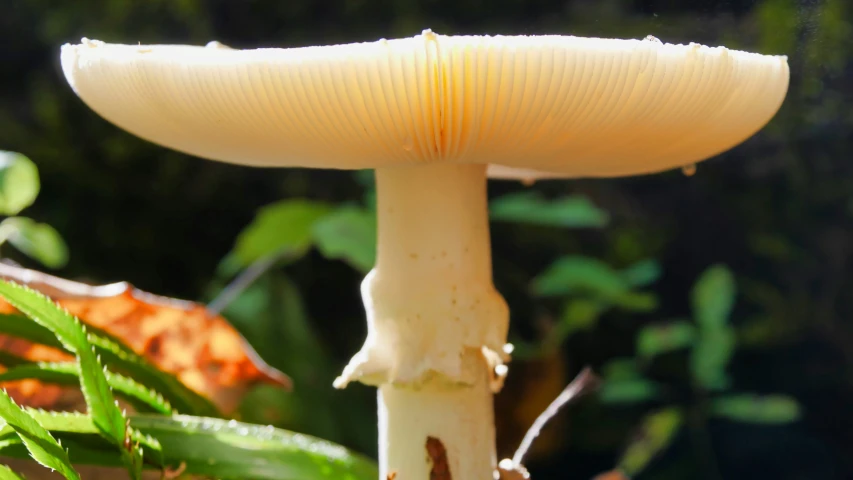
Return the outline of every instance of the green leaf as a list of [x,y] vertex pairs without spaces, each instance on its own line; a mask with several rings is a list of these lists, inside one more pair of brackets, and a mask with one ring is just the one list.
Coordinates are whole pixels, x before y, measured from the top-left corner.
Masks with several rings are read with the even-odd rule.
[[696,329],[694,325],[686,321],[676,321],[671,323],[652,325],[647,326],[641,329],[638,335],[636,349],[638,355],[642,358],[650,358],[668,352],[685,348],[693,344],[696,338]]
[[314,238],[317,247],[321,254],[330,259],[342,259],[360,271],[367,272],[374,266],[376,254],[376,232],[377,227],[375,213],[358,207],[342,207],[318,220],[314,225]]
[[[130,421],[132,427],[158,440],[162,447],[164,465],[185,464],[185,473],[195,475],[207,475],[224,480],[303,480],[307,479],[374,480],[379,476],[374,462],[337,445],[309,436],[264,426],[252,425],[232,421],[186,416],[131,416]],[[55,422],[65,433],[94,434],[98,431],[87,416],[72,413]],[[87,451],[78,456],[75,447],[70,447],[72,458],[79,464],[113,465],[115,456],[98,456],[97,452]],[[1,449],[4,455],[20,455],[13,449]],[[73,421],[67,421],[72,414]]]
[[[32,363],[15,367],[0,373],[0,382],[27,379],[35,379],[45,382],[66,385],[78,385],[80,372],[76,362],[65,362],[61,363]],[[168,415],[173,413],[171,407],[163,397],[131,379],[109,371],[104,371],[110,387],[133,404],[136,409],[142,412],[155,412]]]
[[[210,401],[187,387],[171,374],[162,371],[124,344],[96,328],[87,325],[89,332],[88,339],[104,362],[113,370],[124,374],[161,394],[178,412],[197,415],[218,417],[222,414]],[[28,340],[32,342],[68,351],[49,330],[25,316],[12,314],[0,314],[0,333]]]
[[31,219],[24,217],[10,217],[0,223],[0,244],[4,239],[21,252],[50,268],[60,268],[68,262],[68,249],[60,234],[52,226],[42,223],[38,223]]
[[[87,437],[85,442],[79,442],[75,438],[67,437],[60,433],[56,433],[55,437],[59,438],[66,449],[73,465],[80,465],[121,466],[121,459],[116,453],[115,449],[110,445],[105,445],[102,438],[98,437],[91,438]],[[4,438],[0,443],[0,455],[9,458],[20,458],[29,460],[30,456],[23,445]],[[100,448],[93,447],[91,443],[96,443]]]
[[304,200],[286,200],[263,207],[259,212],[253,222],[242,231],[237,238],[233,253],[242,266],[247,266],[262,258],[282,254],[292,257],[302,256],[312,246],[314,223],[331,211],[331,207],[325,204]]
[[763,396],[748,394],[740,394],[714,399],[711,409],[713,415],[740,422],[764,424],[783,424],[793,422],[800,418],[801,413],[799,404],[795,399],[784,395],[769,395]]
[[[84,441],[78,441],[79,435],[65,435],[58,433],[55,435],[60,438],[63,446],[68,450],[73,465],[97,465],[111,467],[123,467],[122,458],[118,455],[114,447],[104,442],[101,437],[91,436],[87,436]],[[20,458],[20,448],[13,445],[1,451],[4,456],[15,458]],[[118,478],[126,479],[127,475],[122,475]]]
[[0,464],[0,480],[25,480],[24,478],[16,473],[7,466]]
[[648,312],[657,308],[657,297],[650,293],[630,291],[631,287],[622,274],[605,263],[594,258],[582,256],[566,256],[558,259],[532,281],[533,294],[544,297],[550,297],[572,295],[587,295],[592,297],[590,300],[599,304],[600,314],[612,306],[616,306],[624,310],[636,312]]
[[619,461],[619,467],[630,479],[641,472],[657,454],[667,448],[683,423],[683,414],[677,408],[667,408],[648,415],[644,419],[639,433],[634,441],[629,445]]
[[272,428],[227,421],[179,416],[174,418],[145,416],[132,418],[132,425],[160,441],[167,463],[176,464],[185,460],[188,473],[214,476],[221,479],[296,480],[326,478],[340,480],[375,480],[379,475],[374,463],[337,445],[304,435],[292,433]]
[[721,390],[728,387],[729,381],[726,372],[726,368],[735,350],[736,338],[734,330],[729,327],[719,329],[702,331],[691,353],[691,370],[694,381],[698,385],[709,390]]
[[645,379],[637,368],[637,362],[632,358],[613,359],[601,368],[603,383],[598,394],[602,402],[612,404],[636,403],[649,400],[657,397],[659,388],[655,383]]
[[661,272],[661,268],[659,263],[652,259],[647,259],[635,263],[624,269],[620,273],[623,280],[627,285],[634,288],[645,287],[655,282],[660,278]]
[[691,295],[693,313],[696,320],[702,328],[717,328],[726,325],[735,302],[735,284],[733,275],[727,267],[720,265],[716,265],[707,269],[700,277],[694,285]]
[[[77,412],[55,412],[29,408],[24,410],[37,421],[41,426],[50,431],[56,433],[65,433],[98,434],[98,431],[91,419],[88,415]],[[7,429],[0,430],[0,439],[5,434]]]
[[545,297],[554,296],[561,296],[581,292],[593,293],[606,298],[617,298],[628,291],[628,285],[619,273],[602,261],[593,258],[581,256],[566,256],[558,259],[533,280],[532,289],[534,294]]
[[27,359],[13,354],[8,351],[4,350],[0,350],[0,365],[9,368],[24,365],[32,364],[33,362]]
[[642,375],[637,368],[637,361],[633,358],[617,358],[610,361],[603,366],[601,370],[602,377],[607,381],[628,380],[641,379]]
[[[12,427],[11,427],[0,418],[0,450],[8,447],[17,446],[22,446],[26,456],[28,455],[22,441]],[[32,411],[28,408],[27,411],[32,417]],[[46,428],[44,429],[48,430],[50,429]]]
[[136,446],[137,451],[134,452],[134,456],[140,459],[144,459],[144,463],[153,464],[159,467],[165,466],[165,462],[161,445],[158,440],[150,435],[142,433],[136,427],[129,427],[131,443]]
[[658,297],[653,293],[629,291],[609,300],[615,305],[626,311],[644,313],[654,311],[658,306]]
[[88,340],[85,330],[79,320],[60,308],[52,301],[40,293],[25,287],[5,281],[0,281],[0,295],[15,308],[53,332],[66,348],[77,355],[81,374],[80,380],[81,390],[86,401],[89,413],[102,435],[120,448],[127,465],[134,465],[133,453],[123,449],[127,434],[126,427],[126,418],[114,400],[101,364]]
[[[38,423],[58,437],[63,437],[63,434],[90,434],[102,439],[90,416],[76,412],[52,412],[40,410],[25,409]],[[130,434],[132,444],[138,444],[147,454],[146,461],[150,464],[160,467],[164,465],[162,447],[156,439],[131,427]],[[79,451],[70,448],[70,455],[74,463],[78,463]],[[111,458],[116,459],[115,445],[106,444],[107,451],[111,453]],[[0,442],[4,438],[5,430],[0,430]],[[92,440],[86,443],[93,444]],[[116,460],[115,464],[120,465]],[[62,440],[67,444],[67,440]]]
[[27,340],[31,342],[64,350],[63,346],[49,330],[27,317],[19,314],[0,314],[0,333]]
[[489,208],[492,220],[525,223],[546,226],[579,228],[588,227],[604,227],[610,222],[608,213],[596,207],[587,197],[578,195],[566,197],[551,201],[543,199],[536,192],[521,192],[504,196],[492,201]]
[[3,389],[0,393],[0,416],[18,435],[23,442],[31,456],[39,463],[46,467],[57,471],[69,480],[75,479],[80,480],[79,476],[73,468],[67,453],[59,444],[50,433],[28,414],[17,406]]
[[581,298],[568,301],[565,306],[560,318],[560,322],[556,325],[555,330],[549,337],[549,341],[557,345],[576,332],[591,329],[596,325],[601,315],[607,310],[607,306],[597,301]]
[[615,404],[638,403],[656,398],[658,394],[658,389],[657,385],[650,381],[643,379],[631,379],[629,380],[623,380],[605,381],[602,385],[599,391],[599,397],[603,403]]
[[0,151],[0,215],[6,216],[15,215],[35,201],[40,188],[40,182],[37,168],[33,162],[25,156],[14,152]]

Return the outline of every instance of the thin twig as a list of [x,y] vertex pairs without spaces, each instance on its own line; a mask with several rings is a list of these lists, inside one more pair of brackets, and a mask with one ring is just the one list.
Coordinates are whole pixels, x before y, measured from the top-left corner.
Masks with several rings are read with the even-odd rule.
[[207,309],[214,314],[218,314],[234,301],[239,295],[249,287],[262,275],[274,265],[281,255],[271,255],[257,260],[244,270],[228,285],[220,292],[216,298],[207,305]]
[[589,367],[585,367],[578,375],[536,419],[526,433],[520,445],[516,451],[512,459],[512,463],[517,466],[522,464],[523,458],[528,452],[533,442],[539,435],[542,429],[559,411],[564,406],[598,385],[598,379]]

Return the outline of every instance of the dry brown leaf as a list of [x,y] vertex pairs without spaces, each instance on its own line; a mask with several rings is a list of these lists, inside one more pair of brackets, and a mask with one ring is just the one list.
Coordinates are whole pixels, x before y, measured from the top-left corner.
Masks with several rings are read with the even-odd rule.
[[[190,388],[208,398],[227,414],[233,412],[248,389],[257,384],[270,384],[290,389],[291,383],[287,376],[265,364],[240,334],[223,318],[209,312],[203,305],[154,295],[136,289],[126,282],[95,286],[63,279],[35,271],[0,263],[0,277],[26,285],[45,294],[84,322],[119,338],[135,351],[163,370],[173,374]],[[1,383],[16,400],[31,407],[59,409],[78,399],[75,390],[53,385],[44,385],[32,380]],[[0,334],[0,349],[33,361],[59,361],[73,358],[64,352]],[[0,299],[0,313],[16,312],[12,306]]]

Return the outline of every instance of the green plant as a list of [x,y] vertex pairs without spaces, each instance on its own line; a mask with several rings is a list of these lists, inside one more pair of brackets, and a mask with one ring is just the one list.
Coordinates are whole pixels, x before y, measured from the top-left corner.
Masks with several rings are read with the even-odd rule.
[[24,254],[51,268],[58,268],[67,264],[68,250],[60,234],[50,225],[39,223],[29,218],[16,215],[36,201],[40,187],[40,182],[37,167],[30,159],[18,153],[0,150],[0,216],[7,216],[0,223],[0,246],[8,243]]
[[[707,438],[707,423],[710,418],[758,424],[782,424],[798,420],[801,408],[794,398],[779,394],[761,395],[732,391],[727,369],[736,348],[735,331],[730,324],[731,313],[735,304],[736,288],[733,274],[725,266],[716,265],[707,269],[693,285],[691,293],[692,319],[675,319],[644,326],[636,337],[636,357],[611,360],[603,369],[603,383],[600,393],[601,402],[613,405],[623,405],[655,402],[660,404],[641,421],[638,433],[625,450],[617,465],[618,470],[632,477],[644,469],[656,455],[666,449],[685,424],[706,450],[710,448]],[[684,352],[688,354],[689,373],[693,390],[691,398],[686,402],[677,403],[664,383],[648,378],[646,372],[656,358],[666,354]],[[705,451],[712,459],[713,451]]]
[[569,336],[580,331],[593,328],[603,315],[614,309],[629,313],[646,313],[654,310],[657,305],[657,297],[652,293],[638,290],[656,281],[660,273],[658,263],[650,259],[642,260],[622,269],[617,269],[600,260],[587,256],[572,255],[559,257],[544,271],[535,277],[531,283],[531,291],[534,296],[545,299],[554,298],[561,302],[561,311],[553,329],[541,345],[531,353],[541,353],[542,349],[549,350],[559,347]]
[[[0,417],[5,422],[0,431],[0,454],[12,457],[31,456],[44,466],[58,471],[67,479],[79,479],[72,464],[123,466],[134,480],[140,478],[143,469],[173,470],[179,468],[188,474],[209,475],[224,479],[268,479],[339,478],[355,480],[376,478],[377,474],[373,463],[336,445],[307,436],[267,427],[192,415],[200,412],[213,413],[209,405],[170,376],[130,353],[130,349],[114,340],[90,331],[77,319],[37,292],[3,280],[0,284],[0,296],[27,316],[4,315],[0,331],[61,348],[75,355],[76,360],[68,364],[30,364],[12,359],[6,364],[19,364],[3,374],[5,379],[33,378],[46,382],[69,382],[73,376],[79,383],[87,404],[87,413],[60,413],[20,409],[6,394],[0,395]],[[114,390],[145,410],[159,413],[127,415],[114,400]],[[162,396],[139,384],[140,377],[167,388]],[[169,399],[181,405],[183,414],[178,414]]]

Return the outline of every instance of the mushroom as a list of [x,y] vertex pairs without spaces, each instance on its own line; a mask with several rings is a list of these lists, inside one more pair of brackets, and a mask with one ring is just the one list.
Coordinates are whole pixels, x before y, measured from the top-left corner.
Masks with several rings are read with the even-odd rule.
[[492,478],[496,465],[492,396],[505,372],[508,306],[493,286],[486,189],[487,176],[528,180],[556,177],[610,177],[644,174],[692,165],[738,145],[762,128],[780,108],[789,84],[787,58],[703,46],[665,44],[651,37],[640,41],[562,36],[442,36],[427,30],[415,37],[354,44],[284,49],[238,50],[213,43],[210,47],[117,45],[91,40],[61,48],[62,69],[74,92],[97,113],[116,125],[151,142],[203,158],[252,166],[376,170],[378,206],[378,246],[376,266],[366,277],[361,287],[368,323],[367,341],[334,383],[340,389],[354,380],[378,387],[380,478],[394,474],[400,480]]

